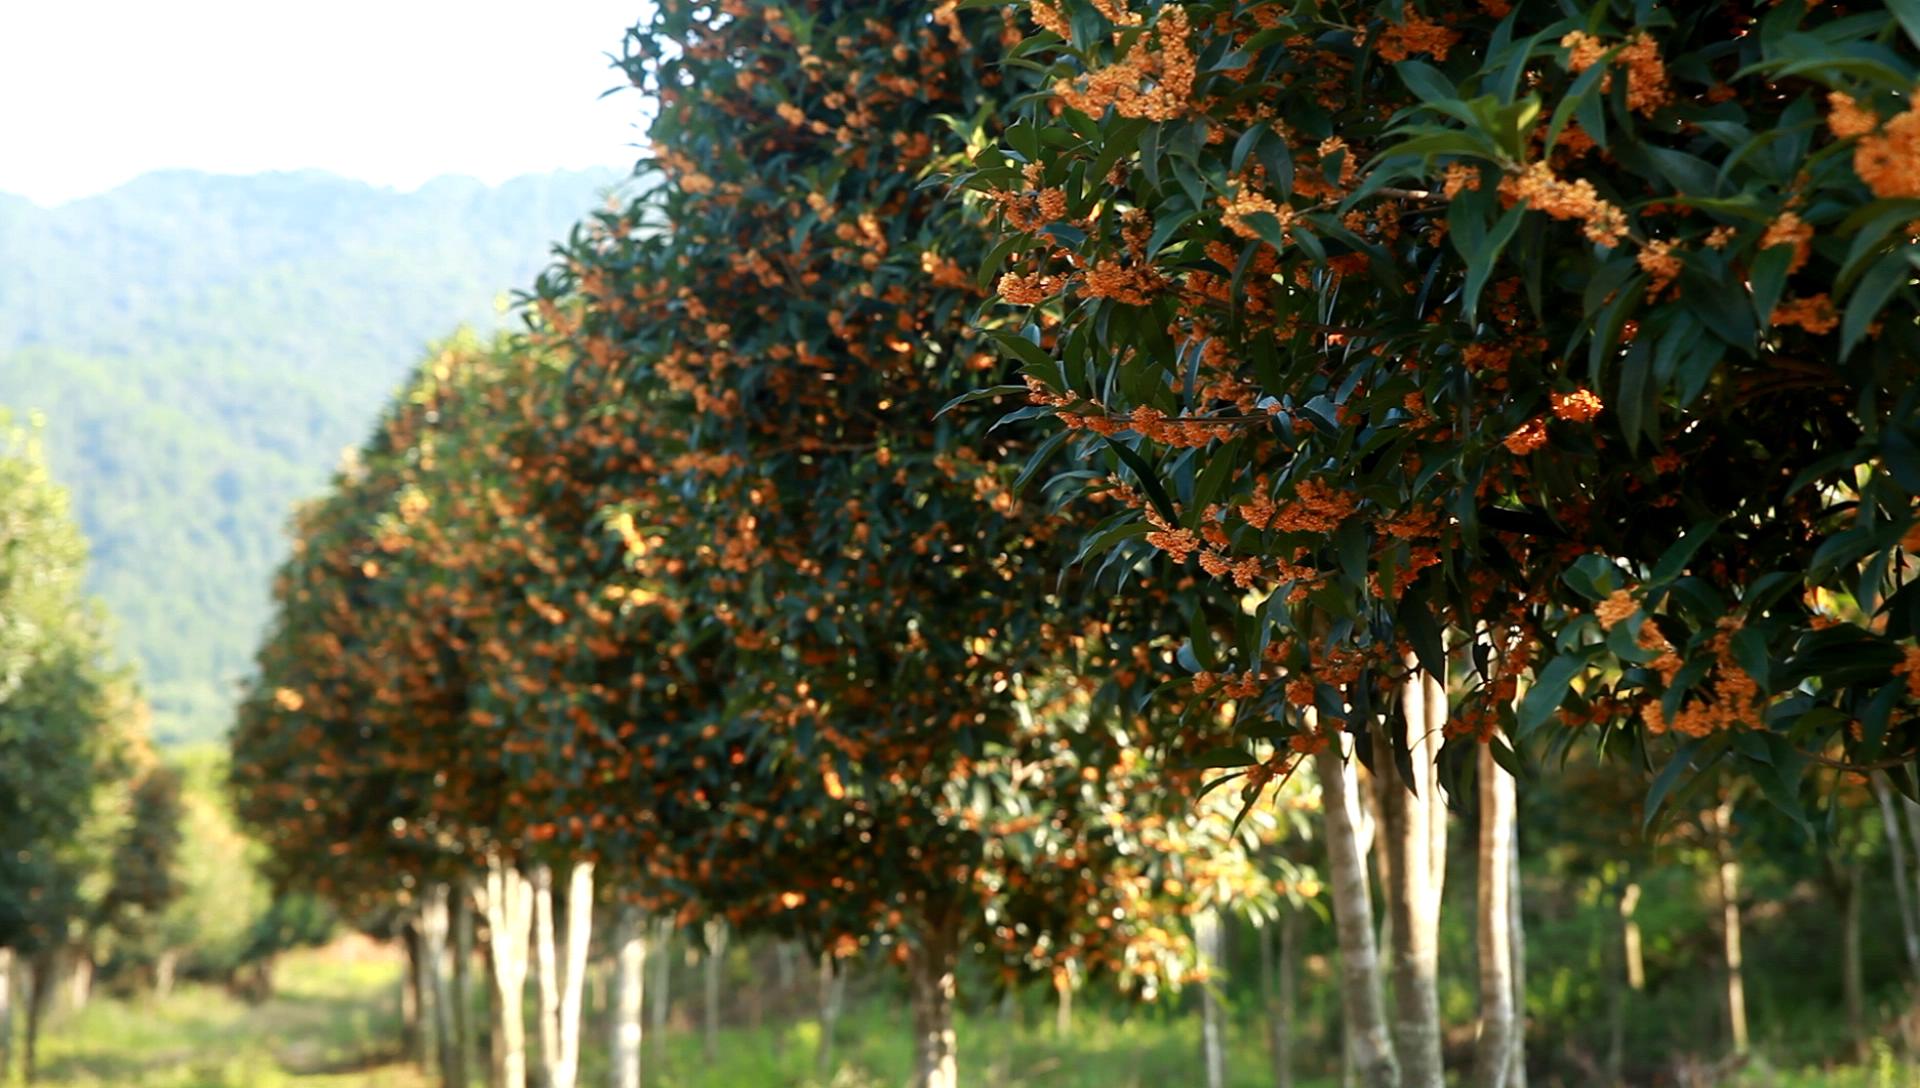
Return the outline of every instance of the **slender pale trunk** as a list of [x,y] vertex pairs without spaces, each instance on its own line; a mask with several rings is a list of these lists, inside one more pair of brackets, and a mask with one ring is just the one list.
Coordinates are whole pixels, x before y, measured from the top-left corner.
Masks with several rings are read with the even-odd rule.
[[1401,1064],[1401,1088],[1445,1088],[1437,976],[1438,920],[1444,881],[1446,816],[1436,765],[1445,723],[1445,691],[1442,681],[1422,670],[1409,658],[1410,675],[1402,690],[1401,702],[1413,780],[1401,783],[1385,729],[1376,731],[1376,761],[1380,806],[1380,838],[1388,861],[1386,899],[1391,922],[1391,953],[1395,1015],[1394,1039]]
[[725,919],[715,918],[704,922],[703,932],[706,948],[703,964],[704,997],[703,1042],[706,1057],[709,1064],[717,1059],[719,1048],[720,1007],[723,976],[729,932]]
[[818,995],[819,1041],[816,1056],[816,1077],[823,1083],[830,1082],[833,1072],[833,1049],[835,1032],[843,1001],[845,989],[845,973],[837,969],[836,961],[830,952],[822,952],[818,966]]
[[1609,1046],[1607,1061],[1608,1074],[1615,1080],[1619,1079],[1625,1058],[1626,1006],[1644,987],[1645,981],[1641,934],[1636,915],[1642,887],[1636,882],[1629,882],[1623,890],[1618,905],[1622,928],[1622,955],[1623,979],[1617,978],[1611,988]]
[[453,939],[451,1017],[453,1036],[450,1048],[449,1072],[451,1081],[460,1088],[467,1088],[471,1078],[474,1034],[471,1021],[471,964],[474,940],[473,907],[473,889],[470,877],[463,875],[454,890],[452,908],[452,933]]
[[1267,1052],[1273,1064],[1273,1088],[1294,1088],[1294,1009],[1300,1002],[1300,912],[1283,899],[1279,920],[1260,928],[1260,990],[1267,1006]]
[[912,1088],[957,1088],[957,1040],[953,1019],[956,992],[957,928],[952,922],[926,925],[920,943],[911,949],[908,960],[916,1063]]
[[1742,928],[1739,904],[1739,866],[1732,839],[1731,819],[1734,803],[1729,799],[1710,812],[1716,859],[1717,895],[1721,911],[1726,1009],[1731,1043],[1735,1054],[1744,1054],[1750,1049],[1744,990]]
[[529,935],[533,909],[532,886],[512,864],[497,856],[488,858],[484,906],[489,932],[488,960],[491,985],[492,1088],[526,1088],[528,1067],[524,1022],[524,994],[528,963]]
[[157,996],[163,999],[170,996],[176,981],[179,954],[177,950],[167,949],[159,954],[155,962],[154,983]]
[[575,860],[570,870],[566,906],[566,935],[559,981],[560,995],[556,1036],[559,1044],[558,1060],[549,1069],[548,1088],[574,1088],[577,1082],[580,1056],[582,999],[592,927],[594,885],[593,880],[594,864]]
[[1204,978],[1201,989],[1201,1049],[1206,1088],[1225,1088],[1226,1074],[1224,1027],[1218,988],[1224,980],[1224,931],[1218,909],[1210,906],[1196,912],[1193,918],[1196,947],[1200,957]]
[[44,1016],[54,985],[57,966],[51,954],[41,953],[32,957],[26,999],[26,1025],[24,1049],[24,1079],[29,1086],[35,1082],[38,1071],[38,1045]]
[[561,1062],[561,1045],[559,1039],[560,977],[556,947],[556,930],[552,870],[542,863],[528,873],[533,890],[533,970],[538,1011],[536,1033],[539,1049],[543,1088],[559,1088],[552,1084],[552,1077]]
[[406,972],[401,991],[401,1019],[404,1047],[411,1061],[425,1071],[431,1068],[431,1033],[428,1027],[429,1015],[430,987],[426,981],[425,952],[421,921],[417,914],[407,920],[402,930],[403,945],[406,953]]
[[1481,745],[1477,759],[1480,812],[1478,843],[1479,875],[1477,932],[1480,1020],[1476,1041],[1472,1082],[1475,1088],[1505,1088],[1513,1055],[1514,997],[1511,932],[1512,844],[1515,810],[1515,782],[1493,758],[1491,745]]
[[1521,874],[1518,807],[1516,803],[1515,825],[1511,840],[1509,908],[1514,1021],[1512,1056],[1508,1070],[1507,1088],[1527,1088],[1526,1053],[1527,1009],[1526,972],[1526,951]]
[[644,969],[647,952],[645,911],[629,903],[620,905],[615,915],[612,941],[615,952],[614,996],[610,1026],[611,1088],[640,1088],[643,1038],[642,1019]]
[[1056,995],[1055,1035],[1057,1039],[1064,1041],[1072,1035],[1075,977],[1074,963],[1071,959],[1053,968],[1052,980]]
[[1636,993],[1644,989],[1645,978],[1641,931],[1637,921],[1637,907],[1641,894],[1641,886],[1636,882],[1628,884],[1623,892],[1619,906],[1623,929],[1623,948],[1628,988]]
[[1920,978],[1920,914],[1916,914],[1915,889],[1909,882],[1905,831],[1897,811],[1895,793],[1883,771],[1874,771],[1869,779],[1877,802],[1887,843],[1897,906],[1902,928],[1903,944],[1910,982]]
[[1365,857],[1358,840],[1358,791],[1355,773],[1336,744],[1328,746],[1313,757],[1322,790],[1322,810],[1333,911],[1340,953],[1340,991],[1348,1061],[1365,1088],[1396,1088],[1400,1071],[1387,1030]]
[[449,1086],[461,1086],[453,1070],[455,1050],[451,1020],[452,1001],[445,963],[450,926],[450,888],[443,881],[428,885],[420,910],[422,969],[427,982],[427,1022],[432,1026],[433,1048],[443,1083]]
[[649,1022],[654,1066],[659,1069],[665,1060],[666,1031],[670,1009],[671,956],[675,925],[673,917],[669,915],[657,920],[652,957],[652,977],[648,988]]
[[1866,1060],[1869,1044],[1861,946],[1861,891],[1862,865],[1857,860],[1844,868],[1839,875],[1837,889],[1841,898],[1842,932],[1842,974],[1844,1003],[1850,1032],[1858,1060]]
[[1291,1088],[1294,1082],[1292,1052],[1293,1018],[1297,1000],[1297,912],[1289,902],[1281,901],[1277,922],[1261,929],[1262,990],[1265,1004],[1271,1066],[1275,1088]]
[[95,966],[91,953],[84,948],[76,946],[71,949],[70,967],[66,979],[65,996],[67,1010],[77,1013],[85,1009],[90,999]]
[[12,1074],[12,1051],[14,1034],[13,1003],[16,954],[12,948],[0,947],[0,1085],[10,1083]]

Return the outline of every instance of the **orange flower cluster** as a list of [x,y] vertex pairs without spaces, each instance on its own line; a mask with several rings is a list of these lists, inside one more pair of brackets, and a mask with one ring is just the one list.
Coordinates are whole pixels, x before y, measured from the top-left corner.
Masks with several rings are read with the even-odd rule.
[[1896,677],[1904,676],[1910,697],[1914,699],[1920,699],[1920,646],[1909,646],[1904,649],[1904,659],[1893,667],[1892,674]]
[[1264,570],[1259,557],[1245,557],[1236,561],[1217,548],[1209,548],[1200,554],[1199,565],[1208,575],[1215,578],[1230,577],[1237,587],[1244,589],[1253,588],[1259,581]]
[[1030,14],[1036,24],[1043,30],[1054,33],[1066,40],[1072,40],[1072,30],[1070,21],[1059,8],[1045,0],[1032,0],[1030,7]]
[[1552,392],[1549,397],[1554,417],[1571,422],[1586,422],[1596,417],[1604,407],[1601,398],[1589,389],[1581,388],[1569,393]]
[[1037,305],[1045,302],[1059,292],[1064,284],[1062,278],[1041,273],[1024,274],[1009,272],[1002,275],[997,285],[997,291],[1005,301],[1017,305]]
[[1876,131],[1861,135],[1854,154],[1854,170],[1878,198],[1920,198],[1920,92],[1916,92],[1908,109],[1890,119]]
[[1798,326],[1815,335],[1824,335],[1832,331],[1839,324],[1839,316],[1829,296],[1824,293],[1789,300],[1776,306],[1769,319],[1774,326]]
[[1684,267],[1682,259],[1673,254],[1677,244],[1667,240],[1656,240],[1648,242],[1636,256],[1636,263],[1650,277],[1644,298],[1650,303],[1656,301],[1680,274]]
[[1879,117],[1871,108],[1860,106],[1851,96],[1835,90],[1828,95],[1829,110],[1828,126],[1837,139],[1850,139],[1866,135],[1876,130],[1879,124]]
[[1302,480],[1296,487],[1294,501],[1278,505],[1264,493],[1264,485],[1251,501],[1238,507],[1241,518],[1254,528],[1293,532],[1332,533],[1357,507],[1357,498],[1352,493],[1337,490],[1319,479]]
[[1588,239],[1605,248],[1613,248],[1628,231],[1625,213],[1618,207],[1599,197],[1591,183],[1583,178],[1570,182],[1560,179],[1546,162],[1535,162],[1519,173],[1507,177],[1501,182],[1500,193],[1509,203],[1524,201],[1532,208],[1559,220],[1578,220],[1585,223],[1584,234]]
[[[1710,689],[1704,698],[1688,698],[1670,721],[1658,699],[1643,705],[1640,716],[1651,733],[1660,734],[1670,730],[1692,737],[1701,737],[1742,725],[1760,728],[1761,697],[1757,682],[1739,665],[1732,654],[1731,639],[1741,626],[1737,620],[1727,619],[1704,649],[1714,657]],[[1662,651],[1651,666],[1670,687],[1685,664],[1650,621],[1645,621],[1637,638],[1642,647]]]
[[1481,172],[1477,166],[1464,162],[1454,162],[1448,166],[1444,174],[1442,190],[1445,197],[1450,200],[1454,199],[1463,191],[1479,191],[1481,184]]
[[1789,273],[1797,271],[1806,263],[1810,256],[1813,228],[1792,211],[1785,211],[1773,220],[1762,237],[1759,248],[1764,250],[1783,245],[1793,245],[1794,253],[1788,269]]
[[1125,0],[1091,0],[1094,7],[1104,17],[1116,26],[1131,27],[1143,25],[1143,18],[1140,14],[1129,11]]
[[1504,439],[1503,443],[1509,451],[1518,456],[1530,455],[1548,444],[1548,436],[1544,418],[1535,418],[1522,425]]
[[1201,419],[1181,418],[1170,419],[1157,409],[1143,405],[1131,412],[1130,425],[1133,430],[1150,440],[1174,447],[1200,447],[1216,440],[1225,440],[1234,436],[1233,424],[1212,422]]
[[1190,109],[1196,62],[1189,43],[1189,22],[1184,6],[1171,6],[1164,8],[1151,36],[1158,46],[1157,50],[1147,48],[1148,37],[1141,37],[1114,63],[1088,72],[1078,84],[1064,80],[1054,86],[1056,97],[1068,107],[1097,118],[1111,107],[1122,117],[1161,121],[1177,119]]
[[[1628,79],[1627,101],[1629,108],[1648,117],[1673,100],[1668,75],[1657,44],[1645,31],[1636,31],[1625,39],[1615,56],[1613,64],[1626,68]],[[1569,51],[1567,62],[1570,71],[1580,73],[1600,62],[1610,47],[1603,40],[1582,31],[1573,31],[1562,37],[1560,44]],[[1612,77],[1610,73],[1602,78],[1601,90],[1610,90]]]
[[1252,241],[1261,241],[1263,236],[1245,221],[1245,216],[1257,213],[1268,213],[1279,221],[1282,238],[1291,241],[1290,228],[1298,215],[1293,208],[1281,206],[1263,194],[1249,190],[1244,183],[1236,183],[1229,195],[1218,199],[1223,211],[1222,224],[1236,236]]
[[1156,296],[1166,288],[1167,282],[1151,265],[1136,263],[1131,264],[1118,258],[1102,258],[1086,270],[1084,281],[1084,293],[1089,297],[1110,298],[1128,305],[1141,306],[1150,305]]
[[1603,630],[1610,630],[1631,616],[1639,607],[1639,603],[1630,590],[1624,588],[1614,591],[1596,607],[1595,614]]
[[1441,61],[1447,60],[1449,50],[1462,38],[1460,32],[1441,25],[1415,12],[1409,12],[1402,23],[1390,23],[1377,39],[1376,48],[1381,57],[1390,62],[1402,61],[1417,53],[1427,53]]

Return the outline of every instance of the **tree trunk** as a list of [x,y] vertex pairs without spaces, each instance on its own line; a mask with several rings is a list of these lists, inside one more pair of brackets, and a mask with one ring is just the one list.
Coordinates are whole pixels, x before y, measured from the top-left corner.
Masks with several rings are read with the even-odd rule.
[[1641,935],[1636,916],[1641,889],[1637,882],[1629,882],[1622,891],[1618,907],[1622,925],[1622,962],[1624,979],[1616,979],[1610,1004],[1609,1048],[1606,1067],[1611,1078],[1617,1081],[1622,1071],[1625,1054],[1625,1029],[1626,1007],[1632,996],[1644,989],[1644,969]]
[[725,958],[728,941],[728,928],[724,919],[714,918],[705,922],[703,928],[706,950],[703,961],[704,1002],[703,1043],[706,1060],[711,1063],[717,1060],[719,1048],[720,1009]]
[[86,949],[76,945],[70,949],[70,968],[67,974],[65,992],[66,1009],[77,1014],[85,1009],[90,999],[95,966],[91,953]]
[[1052,981],[1056,994],[1055,1036],[1059,1040],[1064,1041],[1072,1035],[1075,976],[1073,961],[1069,960],[1053,968]]
[[533,889],[533,973],[535,980],[537,1008],[536,1035],[539,1048],[539,1075],[542,1088],[560,1088],[552,1083],[552,1077],[560,1061],[560,1043],[558,1037],[560,994],[551,868],[543,864],[534,866],[528,876]]
[[1392,930],[1391,960],[1395,1011],[1394,1041],[1401,1064],[1401,1088],[1445,1088],[1437,979],[1438,919],[1444,880],[1446,810],[1442,801],[1436,762],[1445,722],[1445,686],[1409,659],[1410,675],[1402,690],[1401,704],[1414,781],[1401,783],[1385,729],[1376,730],[1375,762],[1380,800],[1380,840],[1388,860],[1386,899]]
[[1478,843],[1479,871],[1477,934],[1480,1022],[1475,1045],[1472,1083],[1477,1088],[1505,1088],[1508,1069],[1513,1056],[1514,1006],[1510,897],[1512,889],[1511,870],[1515,806],[1515,784],[1510,774],[1497,764],[1490,745],[1482,744],[1477,756],[1480,811]]
[[15,988],[14,967],[17,960],[15,950],[0,945],[0,1085],[11,1083],[12,1073],[12,1053],[14,1033],[13,1010],[13,997]]
[[401,1023],[404,1049],[410,1060],[424,1071],[431,1069],[431,1040],[428,1026],[428,987],[425,982],[424,949],[420,920],[415,915],[406,921],[401,931],[403,945],[406,955],[405,973],[401,993]]
[[44,1014],[53,988],[56,965],[51,954],[41,953],[32,957],[26,997],[26,1027],[24,1049],[24,1081],[30,1085],[35,1082],[38,1072],[38,1046]]
[[1262,991],[1265,1005],[1271,1066],[1275,1088],[1292,1088],[1294,1082],[1292,1052],[1293,1019],[1297,1000],[1297,912],[1289,902],[1281,901],[1277,923],[1261,928]]
[[1906,845],[1907,838],[1897,811],[1894,793],[1884,771],[1875,771],[1869,778],[1878,806],[1886,838],[1898,912],[1900,917],[1909,981],[1920,980],[1920,914],[1916,913],[1915,889],[1909,882]]
[[451,1016],[452,998],[447,975],[446,953],[450,927],[450,889],[445,882],[434,882],[427,886],[420,910],[422,969],[427,982],[427,1021],[432,1027],[433,1051],[436,1056],[442,1083],[450,1088],[464,1088],[454,1071],[456,1047],[454,1043]]
[[1525,929],[1523,923],[1523,906],[1519,834],[1520,820],[1516,796],[1515,825],[1511,840],[1509,907],[1510,911],[1511,967],[1513,978],[1513,997],[1514,1025],[1512,1055],[1508,1069],[1507,1088],[1527,1088],[1526,1051],[1527,1010]]
[[175,984],[179,954],[177,950],[169,948],[161,952],[156,958],[154,970],[154,988],[156,996],[163,1000],[170,996]]
[[833,1050],[835,1031],[842,1006],[845,988],[845,974],[837,969],[836,961],[830,952],[822,952],[818,967],[819,1042],[816,1057],[816,1078],[823,1083],[831,1082],[833,1072]]
[[1727,800],[1711,813],[1711,824],[1717,861],[1717,890],[1722,916],[1722,926],[1726,1008],[1731,1045],[1736,1054],[1744,1054],[1750,1049],[1744,992],[1742,929],[1739,901],[1739,866],[1731,836],[1732,800]]
[[621,905],[616,912],[612,937],[616,964],[610,1038],[611,1071],[610,1082],[613,1088],[641,1088],[643,1039],[642,1018],[644,968],[647,951],[645,912],[631,903]]
[[957,1088],[957,1043],[953,1019],[956,990],[956,926],[950,922],[925,926],[920,943],[910,950],[908,963],[915,1048],[915,1075],[911,1088]]
[[1226,1074],[1224,1027],[1218,989],[1225,977],[1223,928],[1217,908],[1208,907],[1194,913],[1193,922],[1196,947],[1199,954],[1203,976],[1201,988],[1201,1054],[1206,1088],[1225,1088]]
[[499,856],[488,857],[484,906],[489,932],[488,962],[491,986],[491,1088],[526,1088],[528,1067],[524,1021],[524,992],[528,965],[529,933],[533,909],[531,885],[513,865]]
[[582,997],[592,926],[594,886],[593,881],[594,864],[576,860],[570,869],[566,908],[566,931],[559,983],[560,995],[556,1033],[559,1045],[558,1060],[549,1069],[548,1088],[576,1088],[580,1058]]
[[453,952],[452,959],[451,1019],[453,1035],[450,1047],[450,1081],[459,1088],[468,1088],[471,1077],[474,1034],[471,1019],[471,965],[474,937],[472,880],[463,874],[453,892],[452,913]]
[[1322,790],[1322,809],[1332,903],[1340,953],[1340,994],[1349,1061],[1365,1088],[1395,1088],[1400,1072],[1388,1033],[1380,985],[1378,953],[1374,943],[1372,905],[1364,856],[1357,837],[1359,799],[1355,774],[1337,745],[1329,745],[1313,757]]
[[675,925],[673,917],[669,915],[657,920],[652,957],[652,977],[649,988],[651,1046],[653,1051],[653,1063],[656,1069],[663,1067],[665,1058],[666,1031],[670,1009],[671,956]]
[[1843,868],[1839,867],[1835,884],[1842,920],[1842,976],[1844,1005],[1856,1059],[1863,1062],[1867,1059],[1870,1041],[1867,1020],[1861,948],[1861,889],[1862,867],[1860,862],[1854,861]]

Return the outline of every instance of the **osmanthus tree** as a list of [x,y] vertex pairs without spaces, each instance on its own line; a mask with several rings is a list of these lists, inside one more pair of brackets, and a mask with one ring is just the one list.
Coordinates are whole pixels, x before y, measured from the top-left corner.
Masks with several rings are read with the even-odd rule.
[[[131,713],[130,689],[109,667],[99,612],[83,593],[86,545],[69,512],[67,494],[53,480],[43,460],[36,432],[0,415],[0,1078],[12,1076],[13,995],[26,994],[25,1073],[32,1079],[40,1018],[52,979],[55,954],[67,950],[107,873],[113,833],[107,799],[124,774],[125,741],[120,713]],[[31,969],[25,987],[14,978],[16,962]]]
[[[464,946],[466,890],[485,862],[492,823],[465,807],[486,767],[484,736],[466,737],[462,664],[444,600],[422,586],[406,549],[408,527],[427,513],[419,480],[433,471],[435,451],[421,437],[442,411],[436,383],[447,384],[463,349],[459,340],[430,357],[325,498],[300,512],[293,525],[294,551],[275,584],[278,608],[233,737],[232,779],[238,811],[269,850],[271,870],[281,888],[315,891],[353,913],[391,902],[406,912],[413,988],[430,1029],[418,1033],[420,1059],[437,1045],[440,1071],[450,1082],[464,1079],[466,1002],[451,995],[442,967],[447,939]],[[452,990],[465,993],[465,955],[454,955]]]
[[[578,708],[583,742],[564,755],[577,777],[607,759],[619,774],[665,776],[715,828],[686,883],[703,910],[846,950],[869,938],[894,947],[912,979],[921,1083],[952,1084],[954,965],[965,949],[993,949],[1019,963],[1072,956],[1091,964],[1149,927],[1115,900],[1132,885],[1100,880],[1101,863],[1124,856],[1130,825],[1085,802],[1081,787],[1122,773],[1121,754],[1151,734],[1116,730],[1110,710],[1152,688],[1171,651],[1134,638],[1111,602],[1057,578],[1078,541],[1021,491],[1026,442],[990,431],[991,417],[938,410],[1003,369],[968,324],[985,292],[968,271],[985,253],[981,222],[927,182],[967,163],[967,135],[992,131],[994,106],[1026,77],[997,65],[1011,21],[922,3],[667,4],[629,36],[628,71],[661,102],[648,163],[664,184],[582,228],[535,290],[544,348],[565,354],[568,391],[553,400],[537,447],[571,451],[565,477],[602,481],[603,535],[648,558],[598,571],[549,598],[554,626],[582,623],[569,638],[529,630],[529,643],[577,647],[617,625],[590,614],[638,607],[658,615],[568,665],[607,689]],[[653,721],[643,690],[712,689]],[[1059,683],[1089,704],[1067,715],[1036,694]],[[555,830],[588,842],[597,832],[590,809]],[[1157,608],[1174,582],[1149,582],[1138,594]],[[1132,788],[1125,796],[1150,808],[1170,792]]]
[[[1440,707],[1431,678],[1460,674],[1467,690],[1446,731],[1531,745],[1557,711],[1661,769],[1648,809],[1705,762],[1733,760],[1783,805],[1809,760],[1909,763],[1920,659],[1907,563],[1918,491],[1913,214],[1917,209],[1914,20],[1786,2],[1758,12],[1490,1],[1471,6],[1042,0],[1023,6],[1029,32],[1017,50],[1050,84],[964,182],[999,208],[1007,232],[990,265],[1003,301],[1032,314],[1029,337],[1008,340],[1038,409],[1065,424],[1084,454],[1061,482],[1127,503],[1091,542],[1165,558],[1264,593],[1257,617],[1195,682],[1233,685],[1251,763],[1268,744],[1340,721],[1356,732],[1387,711],[1386,755],[1409,777],[1428,778],[1416,738]],[[1857,598],[1871,622],[1833,623],[1809,601],[1814,590]],[[1433,1082],[1438,1051],[1429,1037],[1401,1057],[1413,1082]],[[1580,734],[1557,730],[1538,746],[1562,746]]]

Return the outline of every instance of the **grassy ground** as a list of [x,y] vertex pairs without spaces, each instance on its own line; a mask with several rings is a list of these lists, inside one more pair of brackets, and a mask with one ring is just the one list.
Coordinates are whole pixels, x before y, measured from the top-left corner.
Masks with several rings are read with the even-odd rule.
[[[278,994],[260,1005],[248,1005],[219,989],[185,986],[165,1001],[104,999],[53,1023],[42,1045],[42,1085],[62,1088],[429,1088],[431,1081],[398,1059],[397,990],[400,964],[390,956],[347,956],[333,950],[289,955],[277,971]],[[1172,1088],[1197,1083],[1197,1026],[1192,1019],[1150,1009],[1127,1019],[1083,1013],[1067,1042],[1055,1038],[1050,1024],[1024,1024],[991,1015],[961,1020],[962,1080],[972,1088]],[[724,1032],[715,1058],[708,1060],[699,1034],[681,1021],[681,1028],[668,1034],[664,1055],[649,1046],[648,1088],[821,1088],[812,1074],[819,1030],[811,1022]],[[904,1083],[910,1064],[904,1008],[871,999],[841,1021],[830,1088],[891,1088]],[[1857,1069],[1770,1070],[1760,1062],[1725,1083],[1731,1088],[1918,1088],[1920,1080],[1885,1055]],[[1263,1045],[1248,1023],[1231,1036],[1230,1067],[1232,1088],[1264,1088],[1272,1082]],[[606,1083],[599,1027],[590,1016],[581,1083],[587,1087]],[[1318,1041],[1302,1039],[1305,1061],[1321,1065]],[[1298,1088],[1331,1088],[1331,1081],[1301,1078]]]
[[167,999],[95,1000],[84,1011],[55,1019],[41,1043],[41,1084],[59,1088],[256,1088],[425,1088],[428,1082],[395,1060],[397,964],[385,959],[348,958],[320,951],[289,956],[280,973],[276,997],[251,1006],[217,988],[185,984]]

